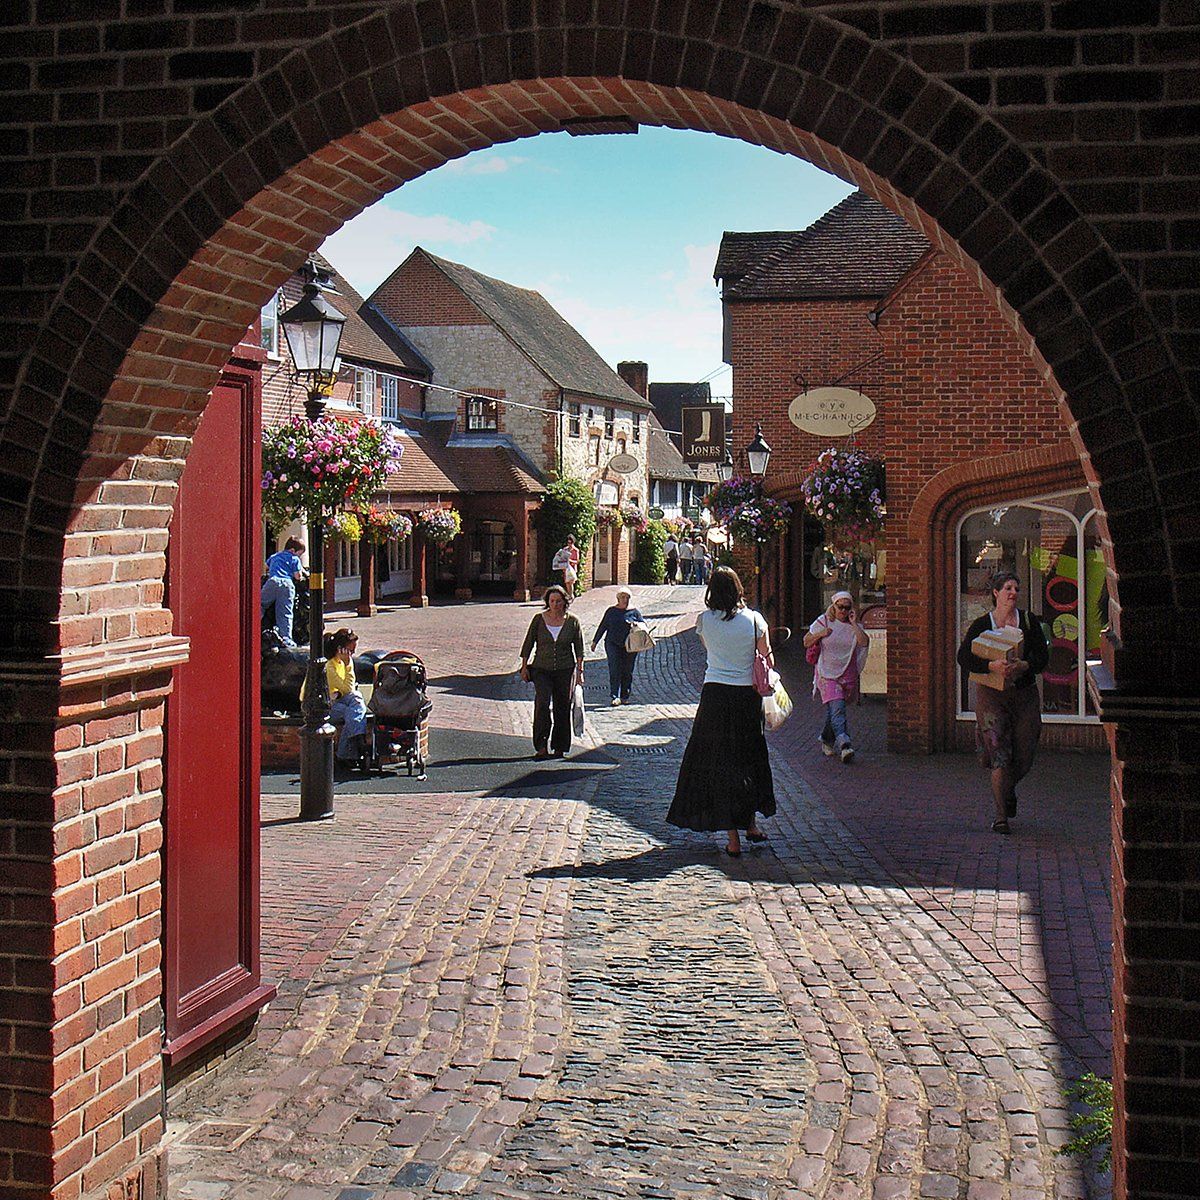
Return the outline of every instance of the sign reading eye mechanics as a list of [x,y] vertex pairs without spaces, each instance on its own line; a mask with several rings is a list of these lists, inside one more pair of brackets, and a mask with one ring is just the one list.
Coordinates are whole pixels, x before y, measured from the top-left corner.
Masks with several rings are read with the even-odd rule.
[[870,426],[876,418],[876,407],[870,398],[858,391],[841,387],[821,387],[801,393],[792,400],[788,410],[789,419],[798,428],[808,433],[825,437],[842,437],[854,434]]

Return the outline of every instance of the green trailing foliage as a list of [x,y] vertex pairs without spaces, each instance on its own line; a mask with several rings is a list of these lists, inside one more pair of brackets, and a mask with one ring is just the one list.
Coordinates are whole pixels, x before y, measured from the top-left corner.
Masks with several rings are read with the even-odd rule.
[[1103,1171],[1111,1167],[1113,1108],[1113,1083],[1089,1072],[1067,1088],[1067,1096],[1087,1107],[1088,1111],[1077,1113],[1071,1118],[1071,1126],[1076,1136],[1061,1148],[1060,1154],[1090,1158],[1096,1151],[1100,1151],[1099,1166]]
[[586,589],[590,563],[590,550],[597,526],[596,506],[590,491],[582,481],[569,476],[552,478],[548,484],[538,515],[538,524],[549,556],[565,544],[568,535],[573,535],[580,550],[580,577],[576,584],[577,594]]
[[660,520],[648,521],[647,527],[636,535],[634,558],[630,568],[631,582],[643,584],[661,584],[665,576],[666,566],[665,556],[663,548],[668,535],[667,526]]

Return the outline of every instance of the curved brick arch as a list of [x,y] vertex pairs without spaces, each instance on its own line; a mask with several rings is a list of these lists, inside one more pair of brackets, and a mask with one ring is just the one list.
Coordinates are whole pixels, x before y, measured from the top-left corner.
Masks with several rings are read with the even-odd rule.
[[[235,19],[227,6],[195,0],[174,27],[153,29],[127,60],[112,43],[145,31],[134,16],[119,35],[63,6],[39,5],[29,24],[64,27],[27,39],[37,68],[5,77],[35,81],[28,110],[96,126],[82,163],[68,138],[28,139],[28,173],[17,182],[29,220],[0,255],[26,257],[7,292],[31,300],[28,322],[3,315],[29,353],[4,368],[16,385],[0,442],[4,479],[0,643],[12,649],[0,719],[21,728],[6,750],[7,795],[21,793],[0,831],[46,887],[21,894],[19,931],[28,981],[19,1033],[21,1078],[37,1113],[0,1150],[18,1148],[68,1194],[100,1188],[130,1169],[152,1182],[155,1156],[155,933],[161,700],[178,654],[160,598],[166,521],[189,439],[221,362],[273,285],[334,227],[393,186],[469,149],[558,126],[563,116],[625,112],[647,122],[718,131],[805,156],[879,196],[975,273],[1067,396],[1091,482],[1100,486],[1121,584],[1124,676],[1149,693],[1187,659],[1200,591],[1185,556],[1196,538],[1187,499],[1197,423],[1195,397],[1171,356],[1196,351],[1194,310],[1174,303],[1196,277],[1185,255],[1195,230],[1109,220],[1103,237],[1060,178],[1097,184],[1088,213],[1140,216],[1144,174],[1181,189],[1196,171],[1181,134],[1171,172],[1168,155],[1138,145],[1106,174],[1101,149],[1072,142],[1117,142],[1093,108],[1114,79],[1054,81],[1069,131],[1035,105],[1006,131],[993,117],[1004,103],[995,65],[1014,67],[1015,48],[988,44],[979,65],[921,30],[947,17],[986,38],[1016,30],[1041,39],[1052,7],[975,0],[902,6],[871,0],[837,9],[864,29],[782,0],[682,0],[677,4],[482,5],[393,1],[348,27],[335,0],[309,0],[294,34],[266,2]],[[48,1099],[91,1035],[66,1004],[94,941],[76,926],[98,807],[137,843],[123,884],[150,912],[129,924],[122,967],[136,957],[135,983],[104,982],[138,1031],[127,1035],[144,1066],[115,1145],[86,1169],[89,1133],[72,1134]],[[1165,1028],[1192,998],[1179,990],[1196,955],[1171,950],[1196,932],[1194,899],[1177,877],[1162,887],[1136,841],[1127,866],[1139,894],[1127,944],[1148,969],[1121,984],[1117,1045],[1129,1007],[1134,1074],[1150,1081],[1139,1096],[1145,1188],[1182,1195],[1188,1183],[1147,1146],[1166,1128],[1176,1147],[1196,1144],[1187,1081],[1163,1062],[1196,1038]],[[1195,668],[1163,705],[1113,704],[1131,770],[1123,802],[1151,809],[1138,836],[1157,845],[1155,770],[1182,789],[1195,772]],[[1154,67],[1171,49],[1147,34],[1138,101],[1173,95]],[[1169,140],[1188,112],[1125,112],[1138,134]],[[1064,62],[1086,64],[1083,35],[1058,30],[1051,41]],[[158,125],[129,78],[157,82]],[[81,196],[69,184],[92,164],[103,189]],[[101,780],[97,755],[117,748],[122,766]],[[1118,898],[1126,864],[1117,805]],[[75,62],[93,44],[106,50],[102,63]],[[49,232],[36,236],[38,205],[47,207]],[[554,13],[544,24],[508,12]],[[1145,29],[1123,32],[1140,48]]]
[[[91,612],[52,612],[57,596],[51,522],[70,520],[73,500],[90,499],[85,526],[119,529],[125,504],[137,503],[139,528],[156,508],[165,527],[177,464],[220,364],[263,298],[328,232],[397,185],[473,148],[554,128],[566,117],[626,113],[643,122],[720,132],[800,155],[868,190],[910,220],[972,273],[1013,321],[1049,379],[1068,390],[1082,452],[1116,421],[1134,429],[1134,405],[1123,391],[1115,359],[1137,342],[1140,361],[1169,372],[1170,362],[1120,265],[1044,169],[965,99],[856,31],[820,17],[760,6],[731,39],[704,27],[629,30],[606,38],[588,24],[487,35],[477,27],[454,31],[398,6],[300,49],[227,101],[156,164],[96,239],[26,364],[25,388],[58,394],[61,408],[44,441],[43,461],[31,488],[27,531],[49,552],[20,559],[15,609],[35,621],[57,615],[63,645],[168,631],[169,617],[144,611],[161,599],[157,556],[123,593],[109,592]],[[1102,436],[1090,459],[1093,482],[1104,480],[1106,455],[1149,484],[1116,497],[1124,517],[1170,552],[1169,529],[1156,507],[1155,466],[1139,438]],[[60,330],[93,309],[96,315],[68,370],[55,359],[70,342]],[[89,426],[95,429],[80,480],[62,469],[62,448],[76,455]],[[1100,290],[1105,313],[1122,312],[1102,336],[1088,319]],[[94,572],[72,564],[69,544],[61,584],[76,589]],[[372,64],[365,47],[425,46]],[[135,453],[154,461],[137,467],[141,490],[119,478]],[[820,48],[824,75],[798,68]],[[88,557],[95,544],[76,538],[75,553]],[[537,83],[502,82],[527,71]],[[291,95],[315,95],[298,109]],[[107,393],[97,420],[94,396]],[[341,64],[364,63],[356,75]]]

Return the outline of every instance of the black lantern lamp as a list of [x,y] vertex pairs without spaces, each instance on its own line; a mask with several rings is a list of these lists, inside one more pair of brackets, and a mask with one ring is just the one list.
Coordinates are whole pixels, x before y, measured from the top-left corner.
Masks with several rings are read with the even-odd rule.
[[732,458],[729,450],[726,450],[723,461],[717,465],[716,469],[717,477],[720,482],[728,482],[732,477],[734,468]]
[[766,473],[772,449],[763,437],[761,423],[756,423],[756,435],[753,440],[746,448],[745,452],[751,475],[757,479],[762,479]]
[[[333,818],[334,742],[336,731],[330,723],[330,704],[323,647],[324,541],[324,513],[311,513],[308,530],[310,561],[310,636],[309,659],[302,700],[300,818],[308,821]],[[311,258],[301,272],[305,280],[302,299],[280,316],[296,375],[307,389],[306,414],[311,422],[321,419],[340,366],[338,350],[346,319],[320,291],[329,278]]]

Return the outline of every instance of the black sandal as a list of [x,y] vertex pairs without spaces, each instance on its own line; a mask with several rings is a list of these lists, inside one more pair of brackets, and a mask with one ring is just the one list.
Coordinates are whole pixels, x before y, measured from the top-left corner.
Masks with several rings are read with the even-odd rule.
[[992,824],[991,828],[993,832],[1005,835],[1011,834],[1011,830],[1007,819],[1001,818],[995,820]]
[[747,830],[746,835],[747,840],[753,843],[764,843],[768,841],[768,837],[764,832]]

